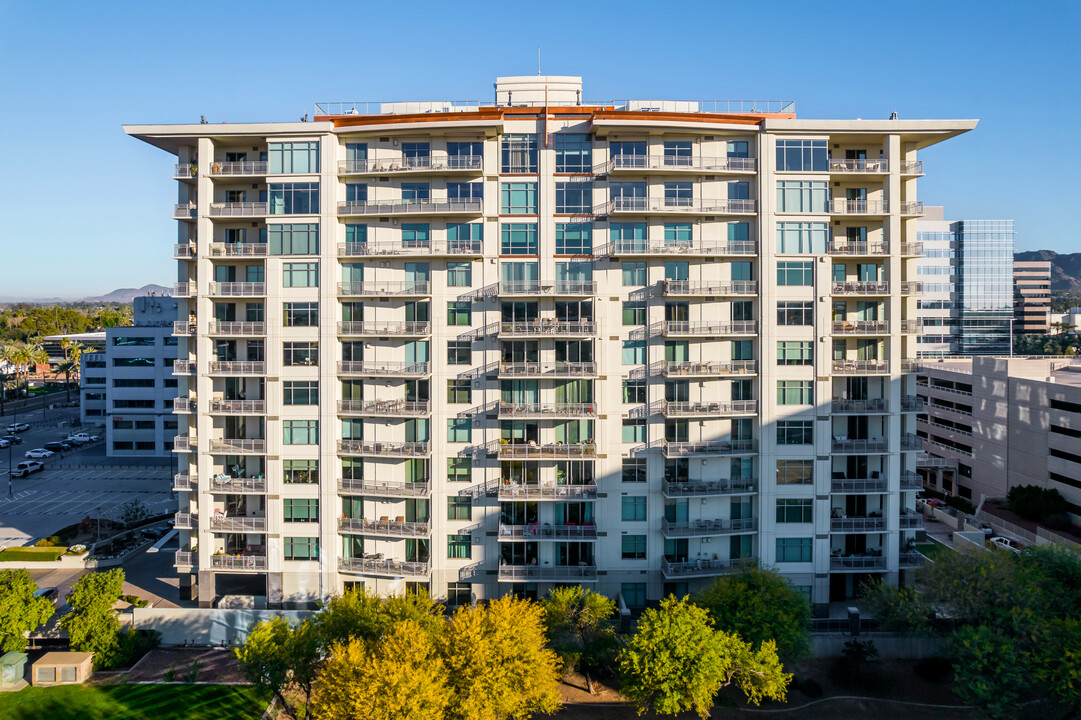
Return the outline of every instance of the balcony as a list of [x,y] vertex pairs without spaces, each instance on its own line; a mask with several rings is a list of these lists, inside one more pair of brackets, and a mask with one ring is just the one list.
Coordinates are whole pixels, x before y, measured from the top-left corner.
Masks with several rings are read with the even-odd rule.
[[193,282],[184,282],[180,283],[175,283],[173,289],[173,296],[180,298],[190,298],[195,296],[197,292],[196,284]]
[[195,203],[180,203],[174,205],[174,213],[173,218],[179,220],[192,220],[196,219],[196,210],[197,208]]
[[208,371],[211,375],[232,376],[261,376],[266,374],[266,364],[262,361],[214,361],[209,363]]
[[210,414],[217,414],[244,415],[264,414],[265,410],[265,400],[235,400],[213,399],[210,404]]
[[757,373],[757,361],[751,360],[737,360],[726,362],[663,361],[659,371],[666,377],[721,377],[729,375],[753,375]]
[[498,499],[503,500],[538,500],[565,501],[588,500],[596,499],[597,493],[597,484],[583,484],[579,485],[567,484],[543,485],[501,482],[498,488]]
[[667,255],[680,256],[688,255],[697,256],[757,256],[757,243],[750,241],[716,241],[672,242],[648,240],[622,240],[609,243],[600,248],[598,255],[615,257],[632,256],[663,256]]
[[595,215],[604,216],[619,214],[672,214],[717,215],[750,215],[756,213],[756,200],[747,199],[660,198],[618,197],[596,207],[594,211]]
[[858,241],[836,240],[830,243],[828,250],[828,255],[856,257],[865,256],[885,256],[889,255],[889,247],[886,242],[876,241],[869,242],[865,241]]
[[212,335],[227,336],[262,336],[266,334],[266,324],[262,321],[214,321],[208,324],[208,334]]
[[507,444],[499,443],[498,448],[499,459],[590,459],[596,457],[596,445],[592,443],[575,443],[561,444],[557,443],[545,444]]
[[416,242],[410,241],[388,242],[369,242],[339,243],[338,248],[338,256],[343,258],[352,257],[443,256],[454,257],[483,255],[483,243],[479,240],[458,240],[449,242]]
[[560,378],[594,377],[598,375],[597,364],[592,362],[556,362],[552,363],[530,362],[511,362],[509,363],[500,363],[498,367],[498,373],[501,378],[518,377],[537,377]]
[[564,336],[591,336],[596,334],[596,324],[591,321],[563,321],[547,318],[527,321],[505,322],[499,323],[499,335],[507,337]]
[[188,414],[195,411],[195,402],[188,398],[182,398],[178,397],[173,399],[173,414]]
[[209,294],[212,296],[223,297],[261,297],[266,295],[266,285],[262,282],[215,282],[210,284]]
[[723,456],[755,454],[757,450],[757,442],[753,440],[735,440],[731,441],[664,442],[662,446],[663,457],[670,458]]
[[431,372],[429,363],[425,362],[414,363],[369,361],[339,361],[338,366],[338,374],[369,377],[401,377],[412,378],[429,376]]
[[922,202],[901,202],[901,214],[908,216],[922,216],[924,213],[924,207]]
[[630,172],[634,174],[655,171],[666,173],[692,172],[712,174],[731,173],[752,173],[756,171],[757,165],[756,158],[724,157],[701,157],[654,155],[615,155],[608,162],[597,165],[594,169],[595,174],[606,174],[622,172]]
[[833,174],[888,174],[889,170],[889,163],[888,159],[879,158],[881,159],[831,159],[829,162],[829,171]]
[[918,417],[917,422],[923,425],[933,427],[939,430],[938,436],[948,439],[953,439],[951,436],[959,435],[970,439],[973,435],[972,430],[961,427],[954,426],[930,420],[924,420]]
[[922,161],[906,161],[901,163],[901,174],[908,175],[923,175],[924,173]]
[[880,398],[857,400],[849,400],[834,398],[831,403],[831,411],[836,414],[887,414],[889,411],[889,405],[886,399]]
[[832,284],[832,294],[846,296],[852,295],[857,296],[872,296],[889,295],[889,283],[884,281],[834,281]]
[[173,452],[193,452],[197,450],[198,441],[196,437],[185,435],[176,435],[173,439]]
[[197,520],[198,520],[197,516],[186,512],[177,512],[174,517],[174,529],[195,529],[198,525]]
[[885,321],[873,321],[864,320],[860,321],[836,321],[832,323],[832,333],[835,335],[878,335],[889,334],[889,324]]
[[211,556],[211,567],[214,569],[237,571],[267,571],[267,557],[264,555],[218,555],[216,554]]
[[830,531],[833,533],[878,533],[885,532],[887,528],[887,520],[883,517],[839,517],[831,518],[830,523]]
[[727,521],[719,519],[705,519],[682,522],[673,522],[663,517],[662,522],[662,534],[667,538],[706,537],[751,533],[757,531],[757,520],[753,518],[734,519]]
[[700,322],[676,321],[666,321],[663,325],[663,335],[668,336],[698,336],[707,337],[727,335],[756,335],[758,326],[756,321]]
[[371,536],[397,538],[429,538],[431,534],[431,528],[429,522],[410,522],[401,517],[391,521],[388,517],[383,517],[378,520],[371,520],[363,518],[352,518],[344,517],[338,519],[337,526],[339,533],[356,534]]
[[338,163],[338,173],[342,175],[385,174],[460,173],[481,174],[483,167],[483,155],[454,155],[445,156],[402,157],[389,159],[343,160]]
[[914,434],[901,434],[900,448],[901,452],[914,452],[923,450],[923,439]]
[[224,474],[211,475],[210,492],[217,494],[266,494],[268,485],[265,477],[234,477]]
[[197,246],[193,243],[174,244],[174,259],[185,260],[195,259],[197,255]]
[[249,516],[231,516],[217,511],[210,517],[210,527],[213,532],[262,533],[267,533],[267,519],[265,515]]
[[880,555],[852,555],[844,557],[838,556],[831,556],[830,561],[830,571],[855,571],[864,572],[870,570],[885,570],[887,566],[886,563],[886,558]]
[[841,360],[835,359],[832,363],[832,370],[834,375],[888,375],[890,371],[888,362],[875,360]]
[[196,478],[188,473],[178,473],[174,475],[172,489],[179,492],[194,492],[198,490],[197,482]]
[[898,557],[899,561],[899,566],[902,568],[912,568],[921,566],[925,562],[926,558],[918,552],[901,552]]
[[538,281],[500,281],[495,289],[497,294],[501,296],[511,296],[524,295],[529,296],[542,294],[542,284]]
[[339,493],[355,493],[374,497],[397,498],[416,498],[429,497],[431,493],[431,486],[429,482],[411,482],[387,480],[370,480],[346,478],[339,478],[337,487]]
[[198,172],[197,165],[193,163],[178,163],[174,165],[173,178],[179,180],[190,180],[198,177]]
[[884,493],[888,491],[888,478],[875,472],[873,476],[868,478],[857,478],[833,477],[831,481],[831,493],[842,494],[865,494]]
[[923,293],[923,282],[917,281],[901,281],[901,295],[918,295]]
[[902,530],[914,530],[923,529],[924,523],[924,519],[922,515],[917,512],[910,510],[905,510],[900,513],[899,518],[899,528]]
[[501,565],[498,570],[498,582],[562,582],[572,583],[595,582],[597,578],[597,566],[584,564],[576,566],[556,566],[552,567],[533,565]]
[[369,281],[367,282],[338,282],[338,296],[343,297],[377,297],[396,296],[400,297],[417,296],[426,296],[431,294],[430,284],[426,282],[401,281],[395,282],[383,282]]
[[832,452],[843,454],[875,454],[888,452],[889,441],[885,438],[865,439],[850,439],[843,436],[834,436],[832,440]]
[[901,255],[905,257],[920,257],[924,255],[923,243],[901,243]]
[[338,335],[349,336],[425,336],[431,334],[431,323],[424,321],[344,321],[337,324]]
[[339,440],[338,445],[338,453],[343,454],[382,457],[427,457],[430,453],[429,442],[392,442],[368,440]]
[[233,243],[210,243],[210,254],[212,258],[216,258],[220,256],[229,257],[266,257],[268,254],[268,245],[264,243],[231,242]]
[[179,568],[183,567],[188,568],[194,567],[196,559],[196,552],[180,550],[175,552],[173,567],[175,568]]
[[372,576],[398,578],[422,578],[429,577],[431,573],[431,565],[427,562],[414,562],[386,559],[377,554],[370,557],[354,558],[339,558],[338,568],[340,572],[351,573]]
[[889,211],[887,203],[881,201],[869,200],[853,200],[841,198],[834,198],[831,202],[830,213],[836,215],[887,215]]
[[268,165],[266,161],[233,161],[229,162],[212,162],[210,166],[210,175],[213,177],[249,177],[262,176],[268,174]]
[[483,211],[483,201],[479,198],[468,199],[424,200],[366,201],[338,201],[337,212],[338,217],[382,215],[387,216],[410,215],[414,216],[435,215],[481,215]]
[[905,333],[919,333],[923,331],[923,325],[922,320],[916,319],[909,319],[905,320],[902,320],[900,324],[900,332]]
[[923,479],[918,473],[908,471],[900,473],[900,491],[919,491],[924,489]]
[[753,479],[741,478],[736,478],[731,480],[709,481],[700,480],[677,482],[662,480],[661,490],[664,497],[672,499],[739,495],[754,494],[757,490],[757,484]]
[[592,403],[512,403],[500,402],[498,406],[498,414],[500,418],[549,418],[553,419],[572,418],[587,418],[596,417],[596,406]]
[[384,400],[339,400],[337,404],[338,414],[343,415],[369,416],[376,417],[407,417],[416,418],[425,417],[430,414],[430,404],[426,401]]
[[662,575],[667,579],[705,578],[728,573],[739,568],[740,564],[736,561],[713,559],[698,559],[691,561],[674,562],[664,559],[661,564]]
[[209,212],[209,217],[265,217],[268,213],[268,203],[264,202],[214,202],[210,203]]
[[663,295],[668,296],[730,296],[757,295],[758,289],[758,281],[743,281],[715,282],[711,283],[701,282],[666,280],[663,284]]
[[197,331],[197,326],[195,322],[181,321],[173,321],[173,336],[188,336],[195,335]]
[[223,438],[221,439],[211,439],[210,444],[210,452],[217,454],[266,454],[266,440],[259,438]]
[[597,539],[597,528],[594,524],[580,525],[552,525],[548,523],[541,525],[535,523],[530,525],[505,525],[500,523],[498,537],[499,541],[509,541],[582,540],[589,541]]

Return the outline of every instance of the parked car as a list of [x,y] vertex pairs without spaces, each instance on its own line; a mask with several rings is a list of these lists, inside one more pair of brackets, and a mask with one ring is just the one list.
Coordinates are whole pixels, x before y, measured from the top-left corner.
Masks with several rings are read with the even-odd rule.
[[45,587],[37,589],[34,593],[35,597],[47,598],[55,604],[57,599],[57,587]]
[[9,442],[16,445],[20,444],[23,442],[22,438],[18,435],[12,434],[0,436],[0,438]]
[[1016,553],[1020,553],[1024,549],[1023,545],[1014,539],[1002,536],[997,536],[990,539],[992,546],[996,547]]
[[44,465],[39,461],[29,460],[18,463],[10,472],[11,478],[21,478],[26,477],[33,473],[44,469]]
[[8,433],[16,433],[26,431],[30,429],[29,425],[25,423],[20,423],[16,422],[8,425],[6,429]]
[[52,442],[48,442],[43,445],[45,449],[55,452],[60,452],[72,449],[73,445],[63,441],[54,441]]
[[0,439],[0,449],[9,447],[11,444],[8,440]]
[[74,440],[86,443],[97,441],[99,436],[90,434],[85,432],[80,432],[72,435],[67,438],[69,442]]
[[43,448],[38,448],[27,451],[24,455],[26,458],[39,459],[46,459],[54,455],[53,451]]
[[75,435],[70,435],[62,441],[75,446],[80,446],[85,444],[90,441],[81,438]]

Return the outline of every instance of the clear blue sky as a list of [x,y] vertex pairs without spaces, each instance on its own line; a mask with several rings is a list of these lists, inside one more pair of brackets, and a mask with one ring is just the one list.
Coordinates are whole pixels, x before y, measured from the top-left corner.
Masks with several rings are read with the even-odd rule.
[[1076,222],[1081,143],[1078,139],[1081,2],[826,2],[606,2],[491,3],[359,2],[325,3],[155,2],[49,3],[0,0],[0,122],[6,142],[0,188],[6,221],[0,233],[0,296],[81,296],[176,279],[170,248],[177,234],[169,213],[176,196],[171,156],[122,134],[121,123],[196,123],[202,113],[212,122],[293,121],[324,100],[490,99],[496,75],[534,74],[539,44],[545,74],[583,75],[586,99],[641,97],[673,99],[795,99],[799,116],[811,118],[885,118],[894,110],[903,118],[979,118],[976,131],[925,151],[920,197],[927,204],[944,204],[950,219],[1011,217],[1017,220],[1018,249],[1081,250]]

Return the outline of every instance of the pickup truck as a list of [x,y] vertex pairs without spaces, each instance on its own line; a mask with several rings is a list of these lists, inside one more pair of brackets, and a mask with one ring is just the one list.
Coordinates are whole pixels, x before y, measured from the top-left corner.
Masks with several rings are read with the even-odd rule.
[[21,478],[26,477],[35,472],[41,471],[44,469],[44,465],[40,462],[34,461],[24,461],[17,464],[9,473],[12,478]]

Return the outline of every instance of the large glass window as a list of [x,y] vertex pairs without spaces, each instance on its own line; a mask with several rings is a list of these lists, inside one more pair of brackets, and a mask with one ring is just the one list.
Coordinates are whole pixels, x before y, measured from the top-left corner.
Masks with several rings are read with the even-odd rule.
[[537,214],[537,183],[531,182],[524,182],[520,183],[502,183],[500,197],[500,213],[505,214]]
[[776,436],[778,445],[808,445],[813,443],[813,421],[807,420],[784,420],[777,422]]
[[589,134],[571,133],[555,133],[554,140],[556,162],[555,173],[592,173],[591,140]]
[[692,243],[692,225],[689,223],[666,223],[664,226],[664,239],[666,247],[690,247]]
[[812,522],[812,499],[808,498],[778,498],[776,501],[776,522],[781,523],[808,523]]
[[625,496],[621,498],[621,519],[624,521],[644,521],[647,519],[646,514],[646,502],[647,498],[644,496]]
[[447,284],[451,287],[471,287],[471,263],[467,262],[447,262]]
[[472,305],[470,301],[449,301],[447,314],[449,326],[471,326],[471,315]]
[[777,284],[780,286],[804,286],[809,287],[813,286],[813,262],[809,261],[804,262],[800,261],[783,261],[777,263]]
[[284,522],[318,522],[319,518],[318,505],[318,499],[312,498],[283,498],[284,516]]
[[450,482],[471,482],[471,474],[472,460],[468,457],[464,458],[456,457],[447,459],[447,480]]
[[447,535],[447,555],[448,559],[471,559],[471,536],[467,534],[465,535]]
[[646,264],[643,262],[624,262],[621,264],[622,278],[622,285],[625,287],[640,287],[646,285]]
[[292,224],[272,225],[268,226],[269,255],[319,255],[319,225],[315,223],[309,224]]
[[501,255],[538,255],[538,250],[537,224],[533,223],[510,223],[501,225]]
[[644,419],[631,419],[622,421],[622,442],[627,443],[641,443],[646,441],[646,425]]
[[426,202],[430,200],[430,185],[427,183],[402,183],[401,188],[402,198],[403,202],[418,203]]
[[318,343],[314,342],[285,342],[283,345],[283,364],[286,366],[314,366],[318,365]]
[[645,364],[646,354],[645,342],[642,340],[628,340],[623,342],[622,353],[622,364],[626,365],[641,364]]
[[777,181],[777,212],[798,213],[822,213],[829,212],[829,190],[827,181]]
[[629,252],[644,252],[647,244],[647,227],[645,223],[613,223],[610,227],[610,240],[613,254]]
[[777,485],[807,485],[812,483],[813,479],[813,460],[805,459],[807,460],[778,460],[776,466]]
[[646,544],[647,536],[643,535],[623,535],[621,538],[621,559],[646,559]]
[[283,544],[285,560],[318,560],[319,556],[319,537],[285,537]]
[[447,421],[447,442],[456,442],[467,443],[471,441],[471,429],[472,423],[470,418],[449,418]]
[[402,224],[402,246],[408,248],[423,248],[430,247],[430,226],[426,223],[420,223],[416,224]]
[[268,143],[268,174],[313,174],[319,172],[319,142],[314,140],[309,142]]
[[502,137],[501,144],[501,173],[508,174],[537,174],[538,160],[537,134],[509,134]]
[[813,385],[812,381],[802,381],[784,380],[777,383],[777,404],[782,405],[813,405]]
[[592,255],[593,251],[591,234],[592,226],[587,223],[557,223],[556,228],[556,255]]
[[472,497],[456,497],[452,496],[447,498],[447,520],[471,520],[472,514]]
[[352,203],[366,203],[368,198],[368,188],[367,184],[361,183],[345,183],[345,201]]
[[283,287],[290,288],[313,287],[318,287],[319,262],[312,262],[310,263],[283,263]]
[[402,142],[402,148],[403,166],[413,168],[426,168],[431,166],[430,146],[430,142]]
[[283,318],[283,323],[285,327],[318,327],[318,302],[310,303],[284,303]]
[[826,253],[829,241],[829,227],[827,223],[777,223],[777,252],[783,254]]
[[288,405],[317,405],[319,401],[318,392],[318,381],[305,381],[283,381],[283,404]]
[[828,159],[827,140],[778,139],[776,147],[776,171],[781,172],[828,172]]
[[588,182],[556,182],[556,203],[555,212],[561,214],[583,214],[587,215],[593,213],[592,198],[592,184]]
[[[778,365],[813,365],[813,343],[809,341],[777,341],[777,361]],[[802,322],[798,324],[811,324]]]
[[[777,325],[792,326],[806,326],[813,325],[814,314],[812,301],[779,301],[777,305]],[[800,363],[788,362],[783,364],[806,364]]]
[[269,211],[271,215],[286,214],[319,214],[319,183],[278,183],[269,185]]
[[453,365],[471,365],[471,341],[466,340],[464,341],[448,341],[448,354],[447,363]]
[[471,403],[471,381],[468,379],[452,379],[447,381],[447,402],[450,404],[467,404]]
[[452,251],[459,250],[468,250],[479,246],[483,239],[483,231],[484,225],[480,223],[448,223],[447,230],[448,249]]
[[366,243],[367,239],[367,224],[345,224],[346,244],[359,244]]
[[313,484],[318,483],[318,460],[312,459],[292,459],[283,461],[283,482],[289,484]]
[[455,200],[483,199],[483,182],[466,182],[462,183],[454,182],[447,182],[447,191],[448,199]]
[[290,445],[313,445],[318,444],[318,420],[283,420],[283,444]]
[[645,483],[647,480],[647,461],[643,458],[624,458],[621,464],[621,482],[628,483]]
[[481,167],[483,154],[483,143],[479,142],[447,142],[448,164],[450,168],[477,168]]
[[776,556],[775,561],[779,563],[802,562],[810,562],[812,559],[812,538],[776,538]]

